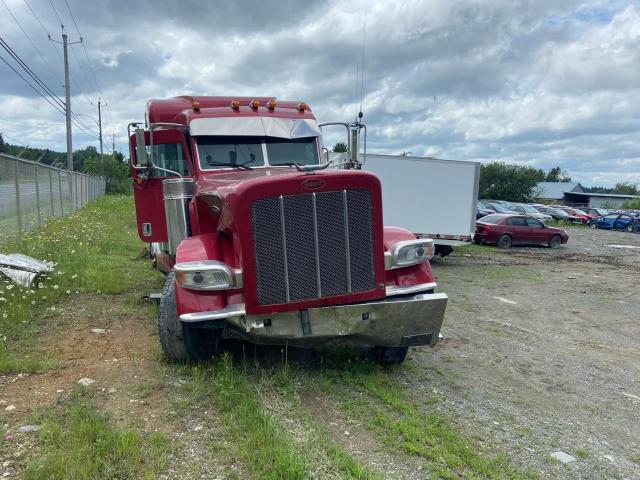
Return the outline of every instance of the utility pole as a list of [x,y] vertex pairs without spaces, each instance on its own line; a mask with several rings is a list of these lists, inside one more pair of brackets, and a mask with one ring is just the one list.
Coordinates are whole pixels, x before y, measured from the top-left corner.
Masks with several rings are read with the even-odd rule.
[[[61,25],[62,33],[62,42],[52,39],[49,34],[49,40],[58,43],[62,43],[63,47],[65,100],[66,133],[67,155],[67,169],[72,173],[74,169],[73,160],[72,133],[72,125],[71,116],[72,112],[71,107],[70,80],[68,54],[68,45],[70,45],[83,42],[81,37],[79,42],[69,42],[68,37],[64,30],[64,25]],[[69,179],[69,189],[72,205],[75,205],[74,180],[72,175],[68,175]]]
[[101,111],[101,100],[102,99],[98,98],[98,120],[99,132],[100,154],[100,160],[102,164],[103,162],[103,137],[102,132]]
[[67,154],[67,167],[69,171],[73,171],[74,167],[73,162],[72,137],[71,114],[70,83],[68,56],[68,38],[63,28],[62,32],[63,48],[64,57],[65,99],[66,134]]

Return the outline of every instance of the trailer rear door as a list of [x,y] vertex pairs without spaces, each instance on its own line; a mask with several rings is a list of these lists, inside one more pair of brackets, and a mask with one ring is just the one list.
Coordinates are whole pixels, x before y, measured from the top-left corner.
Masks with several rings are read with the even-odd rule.
[[383,212],[385,225],[405,228],[418,235],[433,238],[436,244],[456,245],[470,242],[475,232],[475,218],[477,203],[480,163],[429,158],[366,154],[363,170],[374,173],[382,180]]

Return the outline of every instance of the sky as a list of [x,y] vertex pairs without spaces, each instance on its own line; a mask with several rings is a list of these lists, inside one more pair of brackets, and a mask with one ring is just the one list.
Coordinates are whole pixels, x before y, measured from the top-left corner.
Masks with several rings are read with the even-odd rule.
[[[320,122],[353,121],[361,105],[368,131],[368,151],[486,162],[497,160],[548,169],[557,165],[582,184],[610,186],[621,181],[640,183],[640,0],[621,2],[522,0],[328,1],[306,0],[257,1],[183,0],[126,1],[44,0],[0,0],[0,36],[51,91],[64,99],[61,46],[47,39],[61,40],[61,21],[71,41],[84,40],[70,48],[72,109],[90,130],[96,131],[97,99],[102,99],[105,151],[110,152],[113,132],[117,150],[127,152],[126,124],[143,120],[147,99],[185,95],[275,96],[283,100],[307,101]],[[26,84],[0,60],[0,132],[25,144],[65,151],[64,117]],[[96,137],[74,128],[74,149],[97,144]],[[324,138],[329,146],[342,139],[340,131],[330,131]],[[16,68],[5,49],[0,54]]]

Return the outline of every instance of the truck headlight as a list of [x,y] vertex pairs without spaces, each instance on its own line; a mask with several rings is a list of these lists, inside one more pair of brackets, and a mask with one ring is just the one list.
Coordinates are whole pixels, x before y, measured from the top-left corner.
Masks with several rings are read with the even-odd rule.
[[396,242],[385,254],[385,269],[387,270],[414,265],[422,263],[433,257],[434,247],[432,239],[416,239]]
[[203,260],[205,261],[184,262],[175,264],[174,269],[176,273],[176,280],[181,287],[194,290],[224,290],[242,287],[242,271],[230,267],[224,263],[216,260]]

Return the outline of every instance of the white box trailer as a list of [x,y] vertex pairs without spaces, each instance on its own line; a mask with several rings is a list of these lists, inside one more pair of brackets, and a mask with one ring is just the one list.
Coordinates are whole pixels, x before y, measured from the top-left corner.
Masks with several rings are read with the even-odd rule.
[[453,246],[467,245],[471,243],[474,235],[479,182],[480,164],[476,162],[438,159],[434,158],[370,154],[360,155],[360,161],[364,160],[363,170],[376,174],[381,179],[382,187],[384,224],[405,228],[420,237],[432,238],[436,247],[436,253],[443,256],[451,253]]

